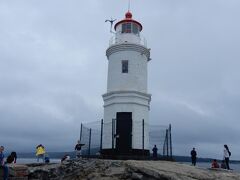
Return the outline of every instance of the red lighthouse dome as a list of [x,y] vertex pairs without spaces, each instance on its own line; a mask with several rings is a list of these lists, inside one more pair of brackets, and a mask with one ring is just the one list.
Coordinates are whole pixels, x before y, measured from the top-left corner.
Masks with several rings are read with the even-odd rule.
[[122,33],[134,33],[136,34],[140,32],[141,30],[142,32],[142,27],[141,23],[140,23],[137,21],[133,19],[132,18],[132,14],[129,10],[125,15],[125,19],[124,19],[120,21],[115,24],[114,29],[117,30],[117,27],[120,25],[122,25]]
[[132,14],[129,10],[125,15],[126,19],[130,18],[131,19],[132,18]]

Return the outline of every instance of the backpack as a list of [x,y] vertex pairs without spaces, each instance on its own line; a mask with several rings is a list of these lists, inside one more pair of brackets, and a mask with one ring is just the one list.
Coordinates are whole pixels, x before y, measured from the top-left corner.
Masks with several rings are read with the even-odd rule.
[[231,153],[228,149],[228,153],[230,157],[231,155]]

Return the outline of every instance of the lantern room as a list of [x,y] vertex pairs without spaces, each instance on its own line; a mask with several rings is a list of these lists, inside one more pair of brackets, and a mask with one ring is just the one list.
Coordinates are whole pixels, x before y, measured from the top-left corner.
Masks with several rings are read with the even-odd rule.
[[114,28],[116,32],[115,41],[115,43],[123,43],[125,42],[130,43],[141,44],[141,38],[140,33],[142,30],[142,24],[137,21],[133,19],[132,18],[132,14],[129,10],[125,15],[125,19],[124,19],[120,21],[115,24]]

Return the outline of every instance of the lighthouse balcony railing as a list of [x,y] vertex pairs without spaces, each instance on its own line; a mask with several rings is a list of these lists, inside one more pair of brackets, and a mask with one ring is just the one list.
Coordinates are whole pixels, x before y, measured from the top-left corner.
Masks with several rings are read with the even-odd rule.
[[112,36],[109,41],[109,46],[115,45],[117,44],[132,43],[140,44],[141,45],[147,47],[147,41],[144,36],[132,34],[132,36],[136,36],[139,41],[137,42],[129,40],[131,41],[127,41],[121,38],[116,34],[117,35]]

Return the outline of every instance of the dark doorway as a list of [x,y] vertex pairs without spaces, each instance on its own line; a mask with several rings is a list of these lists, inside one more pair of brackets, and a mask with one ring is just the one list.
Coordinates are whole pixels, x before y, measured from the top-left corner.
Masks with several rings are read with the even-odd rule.
[[116,149],[118,154],[122,155],[126,155],[130,153],[131,153],[132,145],[132,112],[117,112],[116,133]]

